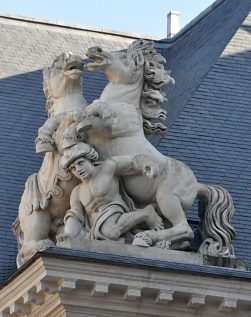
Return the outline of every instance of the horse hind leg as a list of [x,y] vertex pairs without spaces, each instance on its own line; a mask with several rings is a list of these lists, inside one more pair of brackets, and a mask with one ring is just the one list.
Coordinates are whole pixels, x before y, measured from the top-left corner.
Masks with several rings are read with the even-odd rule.
[[165,240],[172,242],[188,240],[192,239],[195,236],[187,221],[186,217],[185,212],[182,207],[180,200],[176,195],[172,195],[162,197],[162,195],[157,198],[157,202],[163,216],[171,223],[172,227],[167,229],[161,230],[156,232],[156,242],[160,241]]
[[170,244],[177,243],[175,242],[180,242],[192,239],[194,236],[194,234],[188,223],[183,209],[181,203],[179,199],[176,195],[160,195],[156,197],[157,199],[157,203],[162,214],[171,224],[173,226],[170,228],[157,231],[149,230],[141,233],[135,236],[135,240],[133,244],[136,245],[140,245],[140,239],[146,240],[149,246],[157,243],[162,241],[166,241]]
[[23,238],[23,244],[20,250],[19,255],[19,260],[20,264],[23,264],[37,252],[42,251],[54,245],[53,241],[48,238],[49,234],[50,226],[51,222],[51,218],[48,212],[40,210],[38,211],[34,211],[30,214],[26,214],[25,217],[22,221],[23,225],[22,224]]

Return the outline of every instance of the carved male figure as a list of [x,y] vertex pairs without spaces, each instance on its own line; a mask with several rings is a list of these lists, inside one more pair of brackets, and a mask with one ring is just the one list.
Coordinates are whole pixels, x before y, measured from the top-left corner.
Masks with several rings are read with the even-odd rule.
[[65,234],[58,236],[58,241],[61,241],[68,237],[73,238],[79,235],[83,227],[90,230],[91,239],[112,240],[118,240],[121,236],[140,223],[146,223],[149,228],[153,230],[159,230],[163,229],[163,224],[162,220],[157,214],[151,205],[144,208],[129,212],[129,208],[121,197],[119,189],[119,175],[134,173],[146,173],[150,178],[154,176],[154,169],[149,166],[146,156],[140,156],[133,158],[129,156],[122,156],[112,157],[106,160],[101,164],[96,166],[92,163],[98,158],[97,152],[87,144],[79,143],[71,148],[65,150],[65,154],[62,160],[62,166],[69,169],[75,176],[81,180],[81,184],[75,187],[72,192],[70,201],[71,209],[66,213],[65,220]]

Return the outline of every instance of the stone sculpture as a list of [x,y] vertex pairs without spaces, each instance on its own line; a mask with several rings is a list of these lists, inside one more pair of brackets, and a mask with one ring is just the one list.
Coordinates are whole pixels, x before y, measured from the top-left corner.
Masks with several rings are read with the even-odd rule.
[[[24,192],[22,196],[19,208],[19,215],[14,225],[14,230],[16,234],[19,245],[18,261],[18,267],[35,253],[55,244],[55,237],[62,228],[64,215],[70,207],[70,195],[73,189],[80,181],[70,173],[65,171],[59,164],[60,159],[63,152],[63,144],[65,141],[66,131],[72,131],[71,144],[77,143],[75,129],[69,127],[73,121],[71,117],[75,117],[76,122],[76,113],[84,113],[87,103],[83,96],[82,89],[82,75],[83,71],[82,58],[70,53],[63,53],[54,60],[51,67],[45,69],[43,73],[44,77],[44,89],[47,100],[46,106],[49,117],[43,127],[39,129],[39,135],[36,141],[38,152],[42,151],[46,151],[42,165],[38,173],[33,174],[27,179]],[[80,135],[77,140],[82,140]]]
[[145,173],[152,177],[154,173],[145,156],[140,155],[136,157],[124,156],[111,157],[105,160],[102,164],[94,166],[93,163],[98,157],[98,153],[88,145],[83,143],[79,143],[66,150],[62,160],[62,164],[63,168],[68,169],[78,178],[81,180],[81,184],[75,187],[72,192],[70,201],[71,209],[67,211],[64,221],[65,223],[64,233],[56,238],[59,242],[67,238],[82,237],[97,240],[112,240],[117,241],[122,235],[127,233],[134,227],[141,223],[146,223],[149,229],[156,230],[161,230],[164,226],[162,220],[157,214],[152,206],[147,206],[143,209],[138,209],[131,212],[121,196],[119,185],[119,175],[125,175],[137,173]]
[[[234,210],[232,199],[226,190],[218,186],[208,185],[198,183],[191,169],[182,162],[164,156],[153,147],[145,137],[144,128],[149,132],[157,133],[163,130],[158,123],[152,125],[149,120],[163,117],[163,112],[159,105],[163,100],[163,94],[160,89],[165,84],[174,82],[164,67],[165,59],[153,49],[153,42],[135,41],[129,47],[127,52],[107,52],[98,47],[89,48],[87,56],[95,61],[88,64],[87,68],[91,71],[100,71],[105,74],[109,82],[98,100],[86,108],[88,116],[97,116],[104,124],[104,134],[100,137],[100,131],[96,131],[93,125],[89,140],[97,149],[104,160],[112,155],[134,155],[144,154],[149,156],[156,165],[156,178],[148,179],[143,175],[135,175],[123,176],[122,180],[126,191],[136,204],[146,204],[155,203],[161,215],[171,223],[171,227],[158,231],[148,231],[138,234],[135,244],[150,246],[166,240],[172,243],[193,238],[193,232],[188,224],[185,213],[192,205],[196,197],[205,200],[206,204],[204,231],[205,240],[200,250],[204,253],[210,252],[215,255],[234,256],[233,248],[231,242],[234,237],[234,231],[229,222]],[[149,118],[144,126],[142,118]]]
[[[234,208],[230,194],[222,187],[198,183],[191,169],[182,162],[162,155],[147,139],[145,134],[164,133],[167,129],[160,121],[166,118],[166,112],[161,107],[161,103],[166,99],[161,86],[175,82],[164,67],[166,61],[154,48],[152,42],[139,40],[133,42],[126,52],[107,52],[98,47],[88,49],[87,56],[94,61],[86,65],[87,70],[103,72],[109,81],[99,99],[87,106],[81,91],[82,59],[66,52],[56,59],[50,68],[44,71],[45,94],[47,98],[47,107],[50,117],[39,131],[39,135],[36,141],[37,152],[46,152],[43,164],[38,174],[32,175],[27,181],[20,205],[19,214],[15,227],[21,247],[18,257],[19,266],[36,252],[68,238],[122,240],[139,246],[148,247],[156,246],[161,247],[181,248],[185,242],[193,238],[194,234],[187,221],[185,214],[197,197],[205,203],[202,230],[204,240],[199,250],[201,253],[224,257],[235,257],[232,243],[235,233],[230,223]],[[95,162],[99,156],[102,162]]]

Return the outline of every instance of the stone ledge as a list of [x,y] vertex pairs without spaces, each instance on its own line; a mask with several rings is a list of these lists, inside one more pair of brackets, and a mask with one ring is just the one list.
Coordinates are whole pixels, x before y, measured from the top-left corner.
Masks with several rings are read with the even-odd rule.
[[203,276],[197,277],[189,272],[179,273],[128,267],[121,266],[74,259],[69,257],[65,259],[38,254],[21,273],[8,283],[0,292],[0,317],[16,317],[20,316],[33,317],[41,316],[46,317],[56,316],[61,317],[73,317],[77,311],[79,316],[104,316],[143,317],[147,316],[152,317],[192,317],[196,315],[203,317],[224,317],[227,313],[229,317],[245,317],[250,313],[251,293],[250,282],[238,279],[231,280],[230,284],[228,277],[217,277]]
[[74,239],[68,239],[63,242],[57,244],[59,247],[91,251],[97,251],[106,253],[138,257],[142,257],[157,260],[162,260],[181,263],[192,264],[203,265],[203,255],[191,252],[179,251],[172,250],[168,249],[163,249],[155,247],[146,248],[132,245],[115,242],[109,241],[88,240]]
[[154,260],[160,260],[164,261],[188,264],[214,266],[235,269],[241,271],[246,271],[248,270],[247,266],[245,262],[239,259],[209,256],[193,252],[189,252],[167,249],[163,249],[155,247],[146,248],[127,244],[109,241],[90,240],[74,239],[68,239],[63,242],[57,244],[56,246],[71,249],[81,250],[88,251],[94,251],[101,252],[109,254],[129,256],[137,257],[146,258]]
[[217,257],[206,255],[204,255],[203,258],[203,264],[206,265],[223,267],[228,268],[235,269],[243,271],[247,271],[248,269],[247,264],[242,260],[236,258],[222,257]]

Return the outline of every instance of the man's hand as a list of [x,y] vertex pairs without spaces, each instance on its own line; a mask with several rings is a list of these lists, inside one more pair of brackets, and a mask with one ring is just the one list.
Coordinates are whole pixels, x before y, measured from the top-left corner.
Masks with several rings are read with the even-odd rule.
[[153,161],[151,157],[143,154],[142,154],[134,157],[134,163],[133,161],[134,167],[134,168],[144,174],[150,178],[154,178],[158,176],[158,170],[155,163]]
[[95,100],[94,102],[86,107],[86,113],[88,117],[93,116],[97,116],[101,118],[102,120],[106,120],[117,117],[116,116],[116,114],[110,110],[109,105],[105,103],[98,100]]
[[85,110],[86,110],[86,113],[88,117],[93,116],[100,116],[100,112],[101,114],[103,110],[106,106],[106,103],[104,103],[98,100],[95,100],[94,102],[87,106]]

